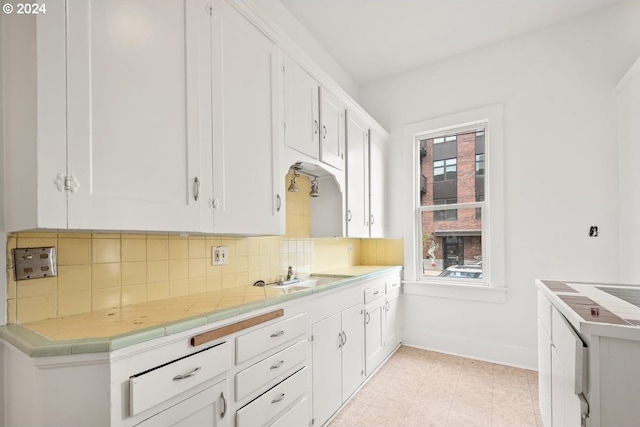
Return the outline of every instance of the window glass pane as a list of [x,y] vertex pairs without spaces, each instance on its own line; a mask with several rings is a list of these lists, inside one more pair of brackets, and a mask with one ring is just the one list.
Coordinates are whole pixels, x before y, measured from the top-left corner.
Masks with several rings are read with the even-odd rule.
[[[422,245],[422,277],[448,277],[454,279],[483,279],[482,256],[482,227],[481,222],[475,211],[482,208],[461,208],[459,209],[441,209],[421,213]],[[445,218],[455,215],[455,219],[443,220],[435,218]]]
[[[485,158],[483,129],[478,130],[469,130],[452,135],[421,140],[419,144],[420,174],[420,203],[424,206],[430,206],[435,204],[434,200],[456,198],[458,203],[476,202],[478,196],[484,194]],[[431,215],[439,220],[455,219],[454,214]],[[477,139],[480,134],[482,139]]]

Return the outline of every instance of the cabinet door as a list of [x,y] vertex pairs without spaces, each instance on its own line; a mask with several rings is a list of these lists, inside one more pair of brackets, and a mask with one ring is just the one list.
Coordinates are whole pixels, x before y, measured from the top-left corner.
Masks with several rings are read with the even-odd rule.
[[342,312],[342,329],[344,336],[344,342],[342,346],[342,398],[344,402],[353,394],[362,383],[364,379],[364,341],[363,318],[364,313],[362,304],[359,304]]
[[552,389],[551,366],[551,351],[552,347],[550,338],[547,334],[540,319],[538,319],[538,367],[539,389],[539,408],[544,427],[552,427]]
[[383,359],[384,335],[384,298],[380,298],[365,307],[365,359],[366,375],[369,376],[377,367]]
[[370,237],[380,238],[385,237],[385,160],[385,148],[384,141],[379,135],[370,130],[369,149],[369,194],[370,210],[369,214],[370,220]]
[[345,109],[342,103],[332,94],[325,89],[321,89],[321,117],[320,160],[325,163],[343,171],[344,165],[345,115]]
[[347,171],[346,175],[347,181],[347,237],[369,237],[369,160],[368,129],[362,120],[354,114],[348,113],[347,122]]
[[275,45],[226,1],[218,0],[213,2],[214,14],[212,31],[213,49],[213,172],[214,232],[223,233],[258,234],[284,234],[283,198],[281,194],[284,188],[283,176],[277,176],[279,157],[277,140],[281,121],[278,112],[280,76],[278,71],[281,63],[280,54]]
[[227,399],[228,393],[226,380],[223,381],[153,416],[136,425],[143,427],[201,427],[205,426],[210,427],[225,427],[229,425],[229,416],[227,412]]
[[312,364],[313,415],[316,425],[321,425],[342,405],[342,395],[341,344],[342,340],[341,333],[341,314],[338,313],[330,317],[314,324],[312,328],[313,339],[312,344]]
[[68,227],[75,229],[105,229],[201,231],[201,213],[205,222],[211,211],[201,196],[210,181],[211,166],[210,157],[210,52],[209,45],[210,17],[206,10],[207,0],[70,0],[68,6],[67,42],[68,173],[77,181],[77,189],[68,197]]
[[385,335],[386,353],[391,352],[399,342],[399,314],[398,310],[399,296],[399,290],[386,295],[385,310]]
[[319,103],[319,83],[291,59],[285,57],[283,70],[284,78],[284,96],[285,120],[284,141],[287,146],[315,159],[319,158],[319,136],[320,132]]

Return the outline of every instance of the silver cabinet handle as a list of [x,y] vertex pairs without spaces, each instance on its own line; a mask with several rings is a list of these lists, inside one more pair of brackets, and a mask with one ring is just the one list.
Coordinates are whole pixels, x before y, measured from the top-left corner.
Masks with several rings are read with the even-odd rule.
[[389,311],[390,307],[390,305],[389,301],[385,301],[385,311]]
[[379,291],[376,291],[372,294],[374,295],[378,295],[379,293]]
[[346,345],[347,341],[347,336],[345,332],[343,330],[342,334],[343,340],[342,344],[343,346]]
[[325,125],[322,126],[323,130],[323,139],[326,139],[327,133],[327,129]]
[[369,324],[370,320],[370,313],[368,312],[366,312],[366,324]]
[[276,196],[277,204],[277,212],[279,212],[281,208],[282,203],[281,202],[281,197],[278,193]]
[[271,403],[277,403],[281,401],[285,398],[285,394],[283,393],[281,393],[278,397],[273,399]]
[[374,223],[374,216],[372,213],[370,216],[370,224],[373,225]]
[[347,212],[347,221],[350,222],[352,218],[352,214],[350,208]]
[[339,348],[343,348],[342,347],[344,343],[343,340],[343,336],[341,332],[340,331],[338,335],[339,337]]
[[176,381],[185,379],[196,375],[201,371],[201,367],[198,367],[185,374],[181,374],[174,377],[173,380]]
[[271,334],[270,337],[274,338],[279,337],[283,335],[284,335],[285,331],[284,330],[280,330],[279,332]]
[[280,361],[270,367],[271,370],[277,369],[279,368],[284,364],[284,360],[280,360]]
[[198,177],[195,177],[194,183],[195,185],[194,193],[194,197],[195,201],[198,201],[200,188],[200,182]]
[[318,134],[319,130],[319,124],[318,120],[314,120],[314,134]]
[[223,402],[223,408],[221,413],[220,416],[221,419],[224,418],[227,412],[227,402],[226,397],[224,394],[224,392],[221,393],[221,398]]

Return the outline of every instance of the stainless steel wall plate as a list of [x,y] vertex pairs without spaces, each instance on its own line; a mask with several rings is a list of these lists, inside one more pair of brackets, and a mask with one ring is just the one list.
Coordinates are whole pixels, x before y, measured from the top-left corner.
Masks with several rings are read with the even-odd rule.
[[56,247],[39,247],[37,248],[19,248],[13,249],[14,275],[16,281],[47,277],[57,276],[56,259]]

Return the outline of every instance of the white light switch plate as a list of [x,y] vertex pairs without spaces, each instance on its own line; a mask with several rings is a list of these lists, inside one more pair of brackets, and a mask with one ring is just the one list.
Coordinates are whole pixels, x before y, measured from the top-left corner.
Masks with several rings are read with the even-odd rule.
[[228,247],[224,246],[212,246],[212,265],[224,265],[228,264]]

